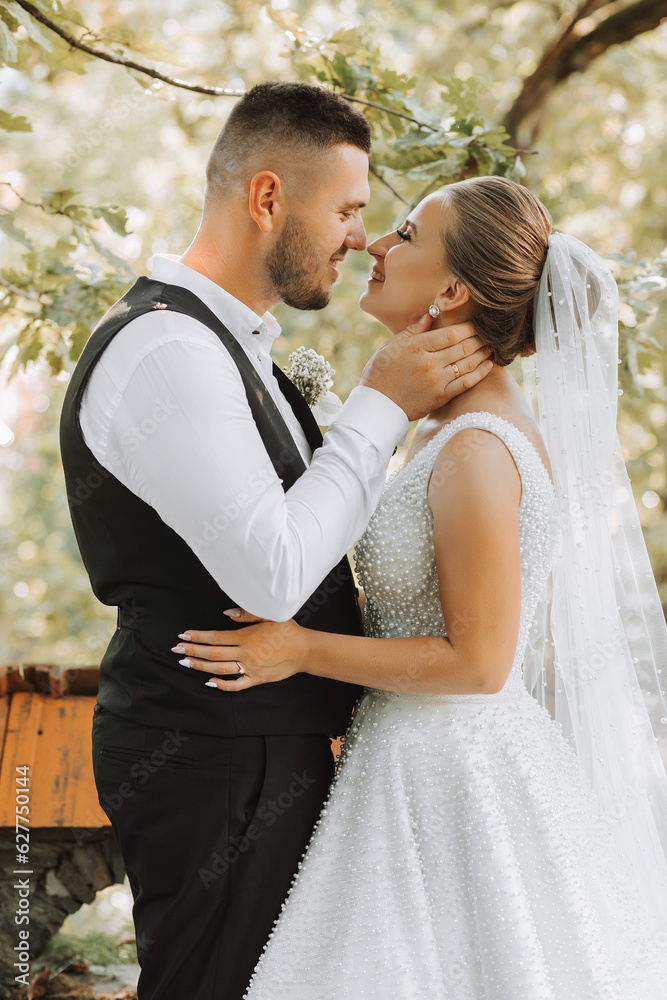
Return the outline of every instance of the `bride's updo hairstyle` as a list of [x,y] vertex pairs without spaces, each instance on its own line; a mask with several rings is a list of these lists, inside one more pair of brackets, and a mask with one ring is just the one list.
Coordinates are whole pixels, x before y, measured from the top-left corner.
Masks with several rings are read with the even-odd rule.
[[518,356],[528,356],[536,352],[533,324],[533,301],[545,262],[552,222],[549,212],[528,189],[503,177],[487,176],[454,183],[441,188],[447,208],[447,224],[442,233],[445,268],[468,288],[472,302],[472,312],[469,319],[480,339],[493,350],[490,359],[499,366],[507,366]]

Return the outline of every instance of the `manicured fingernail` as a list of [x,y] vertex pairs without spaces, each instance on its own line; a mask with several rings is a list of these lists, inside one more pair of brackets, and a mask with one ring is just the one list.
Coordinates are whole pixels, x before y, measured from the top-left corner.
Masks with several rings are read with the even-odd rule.
[[240,617],[241,613],[240,609],[234,608],[236,609],[231,609],[224,611],[224,614],[232,618],[236,618]]
[[190,641],[192,637],[190,633],[185,633],[183,634],[178,634],[178,638]]
[[218,684],[217,686],[216,682],[211,680],[205,683],[205,686],[214,687],[216,687],[217,689]]
[[179,665],[182,665],[186,667],[191,667],[192,665],[191,660],[187,658],[185,658],[179,661]]
[[178,645],[176,646],[171,648],[171,651],[182,654],[186,652],[185,647],[182,645]]

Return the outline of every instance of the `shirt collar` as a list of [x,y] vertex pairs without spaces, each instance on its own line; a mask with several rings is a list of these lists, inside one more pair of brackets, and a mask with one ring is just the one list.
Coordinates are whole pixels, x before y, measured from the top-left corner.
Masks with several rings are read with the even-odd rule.
[[281,328],[273,315],[268,311],[260,318],[254,311],[223,288],[204,275],[182,263],[175,254],[155,253],[153,257],[152,273],[151,277],[156,280],[185,287],[196,294],[230,330],[238,340],[246,343],[256,350],[261,346],[269,353],[275,339],[281,334]]

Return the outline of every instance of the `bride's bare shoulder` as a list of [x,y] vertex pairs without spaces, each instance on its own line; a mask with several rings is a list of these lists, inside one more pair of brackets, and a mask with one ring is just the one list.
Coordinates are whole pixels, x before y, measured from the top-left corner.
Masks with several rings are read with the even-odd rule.
[[435,500],[447,505],[453,500],[461,500],[465,503],[474,502],[487,502],[492,496],[495,509],[505,499],[511,504],[518,504],[521,494],[521,477],[511,450],[503,439],[494,432],[493,427],[483,426],[489,421],[473,421],[472,426],[465,422],[446,437],[434,460],[428,486],[429,502]]

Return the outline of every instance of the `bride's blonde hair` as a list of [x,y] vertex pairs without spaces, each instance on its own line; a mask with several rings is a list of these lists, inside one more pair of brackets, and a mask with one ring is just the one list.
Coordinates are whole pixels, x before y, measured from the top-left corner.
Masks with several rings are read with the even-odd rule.
[[445,268],[468,288],[472,302],[471,322],[480,338],[493,350],[491,361],[505,367],[518,356],[528,356],[536,352],[533,325],[533,301],[546,258],[553,219],[547,209],[528,189],[502,176],[475,177],[441,188],[448,209],[447,224],[442,233]]

